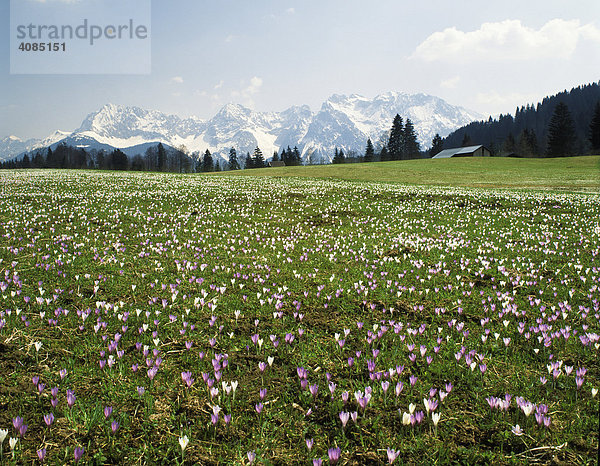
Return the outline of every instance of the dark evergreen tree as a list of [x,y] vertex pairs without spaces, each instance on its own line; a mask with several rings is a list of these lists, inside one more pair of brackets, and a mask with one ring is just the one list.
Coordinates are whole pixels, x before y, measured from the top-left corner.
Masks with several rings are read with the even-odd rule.
[[389,151],[391,160],[398,160],[402,157],[403,151],[404,132],[403,119],[397,113],[393,121],[389,139],[387,146]]
[[264,158],[262,152],[258,146],[257,146],[254,151],[253,156],[253,167],[256,168],[264,168],[265,164]]
[[370,138],[368,138],[366,147],[365,151],[364,160],[366,162],[372,162],[374,158],[375,153],[374,148],[372,142]]
[[232,147],[229,152],[229,161],[228,166],[229,170],[238,170],[240,169],[239,162],[238,163],[236,148]]
[[503,153],[508,154],[513,154],[517,153],[517,144],[512,133],[509,133],[503,144],[502,151]]
[[430,156],[432,157],[436,155],[443,150],[443,141],[441,137],[437,132],[432,141],[432,146],[430,150]]
[[293,162],[292,164],[295,166],[297,166],[302,165],[302,161],[300,153],[298,148],[296,147],[298,146],[294,146],[294,147],[291,158]]
[[166,169],[167,163],[167,156],[166,151],[162,143],[159,143],[157,149],[158,150],[157,155],[157,168],[159,171],[163,171]]
[[333,160],[332,158],[332,163],[335,164],[340,164],[345,163],[345,159],[343,153],[343,151],[338,151],[338,149],[336,146],[335,150]]
[[600,154],[600,100],[596,103],[589,129],[589,141],[591,145],[592,152],[596,154]]
[[470,136],[466,133],[465,132],[461,145],[461,147],[465,147],[472,146],[474,145],[473,141]]
[[142,171],[144,168],[144,161],[141,155],[140,154],[136,154],[132,159],[131,168],[132,171]]
[[383,145],[380,152],[379,157],[381,161],[389,161],[390,159],[390,155],[386,145]]
[[36,168],[44,168],[44,160],[42,154],[38,151],[33,159],[33,167]]
[[538,157],[540,156],[540,152],[538,140],[535,130],[531,129],[529,132],[528,146],[530,150],[533,157]]
[[128,167],[128,160],[127,155],[120,150],[116,148],[110,155],[111,159],[111,163],[114,170],[126,170]]
[[210,172],[214,170],[214,164],[212,156],[209,150],[207,149],[204,154],[203,156],[202,163],[202,171],[205,172]]
[[249,152],[247,152],[247,156],[246,154],[244,169],[250,169],[254,168],[253,163],[252,157],[251,157]]
[[519,137],[516,147],[516,150],[519,156],[524,157],[534,157],[538,156],[538,147],[537,138],[534,131],[526,128],[522,132]]
[[273,163],[274,162],[279,161],[279,156],[277,151],[274,151],[272,158]]
[[402,158],[407,159],[418,158],[420,151],[420,146],[417,140],[417,136],[412,121],[407,117],[406,121],[403,134],[403,151]]
[[221,166],[218,160],[215,159],[214,164],[214,166],[213,171],[217,172],[221,171]]
[[21,167],[25,169],[30,168],[31,168],[31,162],[29,157],[26,153],[23,157],[21,164]]
[[575,126],[567,105],[560,101],[555,108],[554,112],[549,124],[548,131],[548,136],[547,155],[552,156],[568,156],[573,154],[575,150],[576,139]]

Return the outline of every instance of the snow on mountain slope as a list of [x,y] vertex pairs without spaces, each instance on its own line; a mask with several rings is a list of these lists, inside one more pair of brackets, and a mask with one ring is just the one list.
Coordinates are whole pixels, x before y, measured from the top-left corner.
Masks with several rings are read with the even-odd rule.
[[22,153],[25,152],[47,147],[69,136],[72,133],[58,130],[44,139],[31,139],[24,141],[17,137],[12,135],[0,140],[0,161],[9,160]]
[[202,153],[207,149],[216,156],[226,159],[230,148],[234,146],[241,156],[259,146],[266,158],[288,146],[299,148],[305,161],[309,159],[325,162],[331,160],[335,147],[343,148],[346,153],[353,151],[358,154],[363,153],[367,138],[371,138],[377,148],[385,142],[395,114],[412,120],[422,147],[428,147],[435,133],[445,136],[455,129],[481,117],[460,107],[453,106],[439,98],[423,94],[412,95],[394,92],[389,92],[370,99],[357,95],[333,95],[324,102],[317,113],[313,113],[308,106],[295,106],[281,112],[258,112],[237,104],[227,104],[209,120],[204,121],[195,117],[183,118],[153,110],[108,104],[87,116],[78,129],[71,133],[57,132],[42,141],[23,141],[10,137],[0,141],[0,159],[13,157],[22,152],[51,145],[62,139],[92,141],[121,149],[161,142],[174,147],[185,146],[188,151]]

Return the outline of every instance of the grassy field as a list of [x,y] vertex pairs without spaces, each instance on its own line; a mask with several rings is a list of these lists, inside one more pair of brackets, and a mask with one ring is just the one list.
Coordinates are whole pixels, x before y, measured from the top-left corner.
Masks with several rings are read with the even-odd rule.
[[[598,445],[600,314],[600,195],[539,190],[592,191],[598,157],[563,160],[494,160],[500,181],[473,163],[469,174],[463,161],[422,161],[358,166],[266,169],[219,176],[63,171],[0,172],[0,458],[2,464],[105,464],[368,464],[596,464]],[[460,188],[488,183],[498,186],[528,187],[534,190]],[[344,181],[354,175],[393,183]],[[421,181],[453,187],[402,185]],[[421,173],[428,162],[441,171]]]
[[381,162],[357,165],[353,164],[274,168],[243,171],[239,174],[251,176],[309,177],[323,179],[334,179],[356,181],[371,181],[423,185],[495,188],[538,189],[577,192],[600,192],[600,156],[541,159],[496,158],[458,158],[435,160],[416,160],[397,162]]

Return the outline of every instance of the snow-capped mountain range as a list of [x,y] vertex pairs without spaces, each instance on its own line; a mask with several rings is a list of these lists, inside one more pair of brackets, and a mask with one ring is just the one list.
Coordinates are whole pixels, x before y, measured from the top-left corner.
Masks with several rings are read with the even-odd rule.
[[454,130],[472,121],[481,119],[483,115],[449,104],[438,97],[422,94],[412,95],[390,92],[370,99],[357,95],[333,95],[323,103],[320,110],[315,113],[307,106],[294,106],[282,112],[258,112],[237,104],[227,104],[213,117],[207,120],[180,117],[142,108],[108,104],[85,118],[79,128],[72,132],[57,131],[43,140],[24,140],[11,136],[0,141],[0,160],[11,159],[20,154],[55,145],[61,142],[91,149],[119,148],[131,156],[137,153],[143,154],[148,146],[160,142],[176,148],[183,146],[190,152],[203,153],[207,148],[213,154],[226,159],[230,148],[235,147],[239,154],[252,153],[256,146],[260,147],[266,159],[286,146],[299,147],[304,161],[321,162],[331,161],[335,147],[361,154],[369,137],[377,148],[386,140],[395,114],[412,120],[422,148],[428,147],[436,133],[445,136]]

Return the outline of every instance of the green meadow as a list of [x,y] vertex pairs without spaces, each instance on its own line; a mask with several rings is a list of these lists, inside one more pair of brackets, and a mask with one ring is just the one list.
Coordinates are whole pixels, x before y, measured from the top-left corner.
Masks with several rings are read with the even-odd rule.
[[432,186],[455,186],[487,188],[531,189],[600,192],[600,156],[583,156],[579,157],[538,159],[502,158],[465,158],[413,160],[398,162],[380,162],[364,164],[322,165],[295,167],[283,167],[243,171],[239,174],[251,176],[309,177],[323,179],[336,179],[352,181],[365,181],[399,183]]
[[600,375],[600,235],[599,156],[564,159],[458,159],[265,169],[207,175],[51,170],[17,170],[0,172],[0,464],[15,464],[286,464],[595,464],[597,460]]

